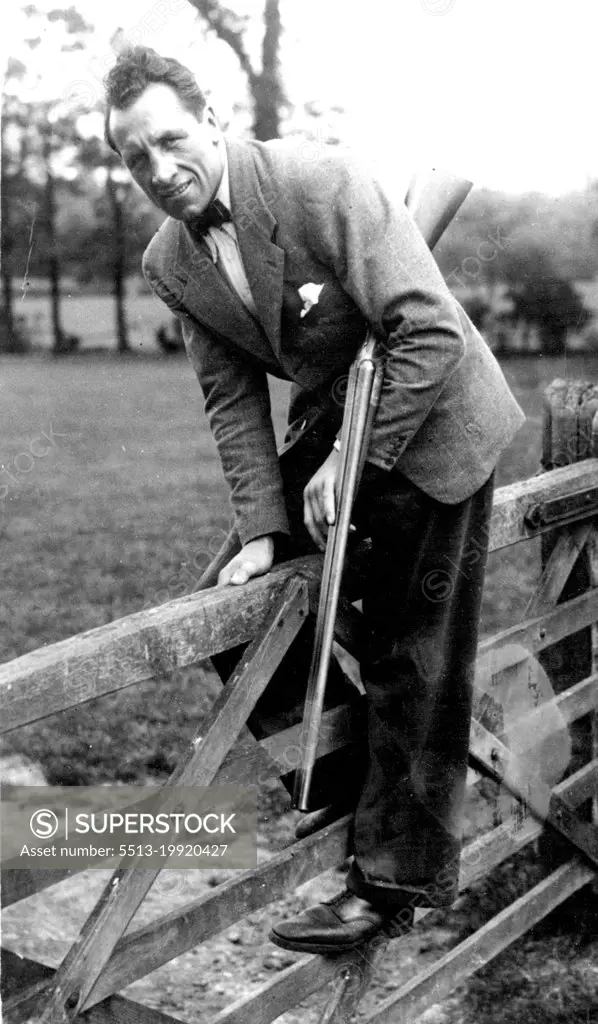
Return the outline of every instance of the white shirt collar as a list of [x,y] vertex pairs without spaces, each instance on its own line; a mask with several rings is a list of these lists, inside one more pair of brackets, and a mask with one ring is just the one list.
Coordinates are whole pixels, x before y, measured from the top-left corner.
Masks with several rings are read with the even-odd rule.
[[224,150],[224,167],[221,182],[215,197],[221,201],[232,214],[230,196],[229,170],[228,165],[228,159],[226,149],[223,142]]

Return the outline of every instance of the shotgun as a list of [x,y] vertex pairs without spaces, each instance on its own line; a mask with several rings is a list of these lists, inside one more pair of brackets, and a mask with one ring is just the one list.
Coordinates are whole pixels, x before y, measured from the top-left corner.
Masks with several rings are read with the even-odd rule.
[[[303,724],[300,738],[301,758],[295,775],[292,807],[309,812],[309,795],[316,759],[330,658],[352,509],[367,451],[371,429],[380,394],[384,371],[382,360],[376,356],[375,337],[369,332],[351,368],[342,425],[340,454],[336,482],[337,505],[335,520],[328,532],[317,615],[314,646],[307,687]],[[430,248],[434,247],[464,201],[472,186],[471,182],[432,171],[425,177],[418,176],[410,183],[405,202]]]

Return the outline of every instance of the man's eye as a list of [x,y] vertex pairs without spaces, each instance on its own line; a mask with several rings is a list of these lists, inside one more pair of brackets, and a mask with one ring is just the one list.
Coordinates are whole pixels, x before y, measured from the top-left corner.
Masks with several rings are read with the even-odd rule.
[[171,149],[175,147],[179,140],[179,138],[174,138],[170,137],[163,140],[163,146],[168,149]]

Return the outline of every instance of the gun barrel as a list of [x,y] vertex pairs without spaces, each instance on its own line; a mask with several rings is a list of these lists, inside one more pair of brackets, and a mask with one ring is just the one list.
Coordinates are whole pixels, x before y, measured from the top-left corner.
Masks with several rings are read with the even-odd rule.
[[308,810],[309,793],[315,764],[326,685],[352,509],[366,454],[366,441],[377,404],[382,378],[381,361],[375,357],[375,338],[369,333],[350,371],[345,407],[348,414],[344,416],[341,438],[341,448],[336,487],[337,502],[335,522],[330,528],[325,554],[312,658],[308,682],[301,739],[302,763],[297,769],[294,787],[293,806],[304,811]]

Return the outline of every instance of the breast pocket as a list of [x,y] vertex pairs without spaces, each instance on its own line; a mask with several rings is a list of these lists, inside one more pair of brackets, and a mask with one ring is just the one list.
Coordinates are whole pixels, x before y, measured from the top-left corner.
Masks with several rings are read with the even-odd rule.
[[295,366],[328,375],[336,368],[349,362],[366,335],[367,324],[361,312],[349,295],[343,291],[335,280],[315,280],[315,285],[322,285],[317,295],[317,301],[312,304],[303,297],[315,294],[305,289],[302,297],[301,284],[296,281],[284,282],[283,301],[281,324],[281,350],[286,357],[292,360]]

